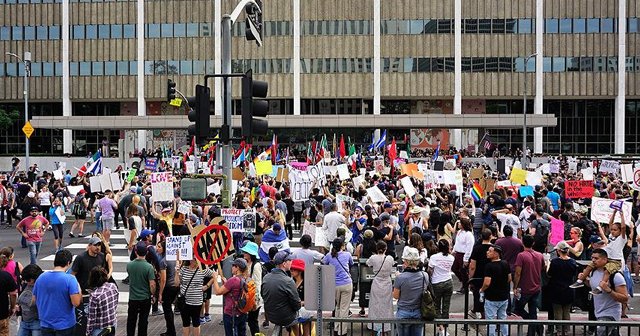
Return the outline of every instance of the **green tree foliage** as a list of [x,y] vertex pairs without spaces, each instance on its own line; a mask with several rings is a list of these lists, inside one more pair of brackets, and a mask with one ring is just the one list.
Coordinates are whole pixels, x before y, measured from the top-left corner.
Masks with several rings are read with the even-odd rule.
[[14,122],[19,119],[20,116],[18,111],[16,110],[6,110],[5,108],[1,107],[0,108],[0,131],[4,131],[11,127]]

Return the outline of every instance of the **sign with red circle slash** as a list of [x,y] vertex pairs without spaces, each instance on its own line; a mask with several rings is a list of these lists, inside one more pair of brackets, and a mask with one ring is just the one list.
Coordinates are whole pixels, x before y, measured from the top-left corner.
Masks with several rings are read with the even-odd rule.
[[218,263],[228,256],[230,252],[233,253],[232,244],[233,239],[230,231],[226,225],[225,221],[222,217],[218,217],[213,220],[211,225],[206,226],[200,225],[193,228],[192,236],[194,236],[194,257],[204,265],[214,265]]

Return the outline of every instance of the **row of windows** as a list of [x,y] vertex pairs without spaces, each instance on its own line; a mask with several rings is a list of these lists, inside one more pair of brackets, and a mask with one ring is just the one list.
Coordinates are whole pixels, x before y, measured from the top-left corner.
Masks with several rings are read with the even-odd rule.
[[[543,72],[617,72],[618,57],[543,57]],[[382,58],[381,63],[381,72],[388,73],[432,72],[454,72],[454,57],[444,58]],[[301,73],[372,73],[372,58],[325,58],[313,59],[301,59]],[[196,75],[214,73],[214,61],[190,60],[161,60],[159,61],[145,61],[145,75]],[[70,62],[70,76],[137,75],[137,61],[88,61],[86,62]],[[462,72],[525,72],[525,57],[462,57]],[[253,68],[254,73],[291,73],[291,59],[242,59],[232,61],[232,72],[243,72]],[[62,76],[62,62],[33,62],[31,66],[31,77],[41,77]],[[0,77],[24,76],[24,67],[22,63],[0,63]],[[625,67],[627,72],[640,72],[640,57],[626,57]],[[526,72],[535,72],[535,59],[531,59],[527,65]]]
[[[32,3],[30,4],[52,3],[62,3],[62,0],[0,0],[0,4],[27,4]],[[87,3],[94,2],[96,3],[101,2],[120,2],[137,1],[135,0],[69,0],[70,3]]]
[[[617,31],[616,18],[565,18],[561,19],[551,18],[545,20],[545,34],[596,33],[613,33]],[[462,32],[466,34],[486,33],[501,34],[531,34],[535,32],[535,19],[464,19]],[[453,19],[419,19],[417,20],[384,20],[381,24],[381,35],[407,34],[448,34],[454,32]],[[370,35],[372,31],[371,20],[329,20],[327,21],[301,21],[301,35]],[[211,36],[213,29],[209,23],[153,23],[145,25],[145,38],[202,37]],[[70,39],[136,38],[136,24],[93,24],[91,25],[72,25],[70,29]],[[1,26],[0,31],[0,40],[36,40],[61,39],[61,26]],[[293,34],[291,21],[264,21],[264,36],[287,36]],[[628,18],[627,31],[631,33],[640,33],[640,18]],[[245,36],[245,24],[239,21],[233,28],[232,35],[237,36]]]

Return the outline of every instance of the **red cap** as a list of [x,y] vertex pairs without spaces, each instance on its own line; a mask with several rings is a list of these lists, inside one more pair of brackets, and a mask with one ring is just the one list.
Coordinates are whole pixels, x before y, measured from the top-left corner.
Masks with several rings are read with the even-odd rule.
[[292,262],[290,269],[299,271],[304,272],[305,266],[305,261],[302,259],[293,259]]

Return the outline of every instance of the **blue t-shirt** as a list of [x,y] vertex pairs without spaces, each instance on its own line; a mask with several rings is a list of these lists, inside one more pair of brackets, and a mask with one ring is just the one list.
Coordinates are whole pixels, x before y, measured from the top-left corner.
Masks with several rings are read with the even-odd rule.
[[554,209],[555,210],[559,210],[560,206],[559,207],[560,196],[559,194],[553,191],[549,191],[547,195]]
[[332,258],[331,253],[327,253],[322,260],[322,264],[329,265],[333,265],[335,269],[336,286],[340,286],[345,285],[352,283],[351,275],[349,271],[352,264],[353,266],[353,261],[352,257],[350,253],[345,251],[338,252],[337,258]]
[[36,303],[37,304],[41,327],[57,330],[61,330],[68,329],[75,326],[76,322],[75,310],[69,295],[80,294],[80,288],[76,278],[72,275],[61,272],[52,271],[43,273],[36,281],[34,286],[33,293],[36,297]]

